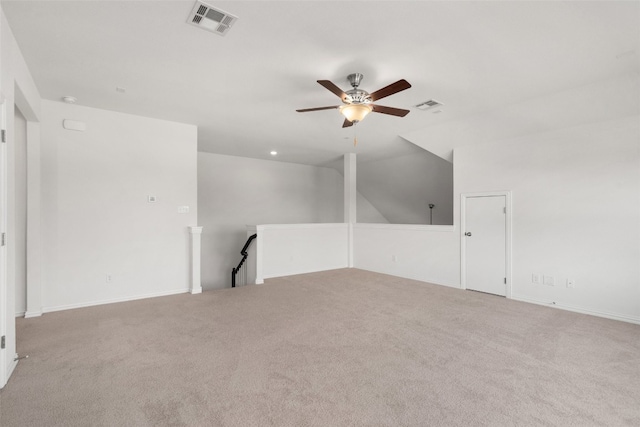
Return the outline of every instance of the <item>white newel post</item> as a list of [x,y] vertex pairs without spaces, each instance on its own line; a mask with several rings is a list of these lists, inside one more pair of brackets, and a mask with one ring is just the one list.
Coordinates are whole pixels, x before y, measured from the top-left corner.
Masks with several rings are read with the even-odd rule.
[[201,237],[203,226],[191,226],[190,228],[192,245],[191,256],[192,254],[192,263],[191,285],[190,294],[197,294],[202,293],[201,278]]
[[255,244],[255,281],[251,283],[259,284],[264,284],[263,269],[263,242],[265,234],[264,231],[264,225],[257,225],[255,233],[256,231],[257,236]]

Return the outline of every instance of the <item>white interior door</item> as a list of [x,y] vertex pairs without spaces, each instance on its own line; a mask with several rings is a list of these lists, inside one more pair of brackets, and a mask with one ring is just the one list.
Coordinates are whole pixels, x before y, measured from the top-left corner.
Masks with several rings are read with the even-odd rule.
[[506,196],[502,195],[490,196],[466,197],[464,207],[465,226],[463,231],[464,235],[465,259],[465,284],[467,289],[479,291],[497,295],[506,296],[507,286],[507,267],[506,258],[507,254],[506,215]]

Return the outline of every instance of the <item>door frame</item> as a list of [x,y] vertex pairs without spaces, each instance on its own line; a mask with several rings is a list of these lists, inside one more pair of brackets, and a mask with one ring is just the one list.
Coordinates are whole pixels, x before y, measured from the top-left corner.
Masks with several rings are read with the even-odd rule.
[[466,282],[466,240],[464,234],[466,230],[466,202],[467,198],[484,197],[504,196],[506,209],[505,218],[505,264],[506,288],[505,297],[511,300],[512,296],[512,205],[511,191],[491,191],[485,192],[461,193],[460,204],[460,221],[461,225],[460,230],[461,266],[460,274],[461,284],[461,289],[467,289]]
[[[7,274],[8,266],[8,245],[5,245],[0,248],[0,336],[7,336],[7,316],[14,315],[15,307],[8,305],[8,294]],[[0,232],[8,233],[7,227],[8,205],[7,206],[8,199],[7,195],[8,191],[8,168],[7,157],[8,155],[7,143],[0,143]],[[7,356],[8,348],[0,350],[0,388],[4,387],[8,379],[9,373],[7,370],[8,366]],[[6,114],[7,100],[3,93],[0,91],[0,129],[5,130],[5,135],[8,140]]]

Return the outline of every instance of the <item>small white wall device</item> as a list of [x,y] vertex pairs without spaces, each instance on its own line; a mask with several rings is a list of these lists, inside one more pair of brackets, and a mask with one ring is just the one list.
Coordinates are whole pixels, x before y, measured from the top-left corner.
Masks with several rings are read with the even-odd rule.
[[77,131],[81,131],[82,132],[86,130],[86,125],[84,122],[73,120],[66,119],[64,120],[63,121],[63,125],[64,129]]

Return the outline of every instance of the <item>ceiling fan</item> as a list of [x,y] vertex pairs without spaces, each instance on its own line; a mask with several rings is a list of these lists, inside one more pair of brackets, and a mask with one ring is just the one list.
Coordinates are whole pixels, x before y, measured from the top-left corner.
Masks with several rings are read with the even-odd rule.
[[373,112],[392,115],[400,117],[406,116],[410,111],[408,110],[377,105],[372,103],[378,100],[402,91],[411,87],[411,86],[406,80],[402,79],[372,93],[370,93],[358,88],[363,78],[363,74],[359,73],[352,73],[347,78],[353,89],[344,92],[337,86],[329,80],[317,80],[318,83],[342,99],[343,105],[302,109],[295,110],[298,112],[306,112],[333,109],[337,109],[346,117],[342,127],[348,127],[363,120],[368,113]]

